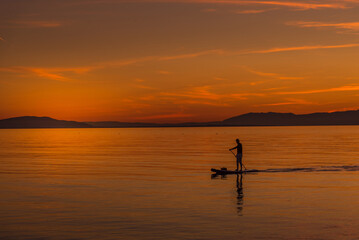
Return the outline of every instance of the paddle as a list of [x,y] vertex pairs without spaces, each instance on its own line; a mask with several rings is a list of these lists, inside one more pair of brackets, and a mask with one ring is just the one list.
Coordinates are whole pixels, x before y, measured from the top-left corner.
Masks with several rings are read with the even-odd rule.
[[[231,152],[235,157],[236,158],[238,157],[232,152],[234,151],[230,150]],[[243,166],[245,170],[247,170],[244,164],[242,163]]]

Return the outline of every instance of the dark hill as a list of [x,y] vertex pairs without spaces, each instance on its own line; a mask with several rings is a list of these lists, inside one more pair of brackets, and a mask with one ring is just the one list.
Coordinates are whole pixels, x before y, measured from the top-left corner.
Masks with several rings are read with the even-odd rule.
[[0,128],[87,128],[92,127],[86,123],[71,121],[57,120],[52,118],[46,117],[41,117],[25,116],[23,117],[18,117],[0,120]]
[[337,112],[327,113],[317,113],[297,115],[292,113],[275,113],[271,112],[267,113],[250,113],[241,115],[227,119],[222,121],[222,125],[250,126],[285,126],[308,125],[359,125],[359,110],[354,111]]
[[105,122],[81,122],[58,120],[47,117],[19,117],[0,120],[0,128],[114,128],[159,127],[195,127],[218,126],[287,126],[332,125],[359,125],[359,110],[354,111],[350,111],[326,113],[316,113],[299,115],[291,113],[276,113],[272,112],[264,113],[249,113],[230,118],[223,121],[215,122],[193,122],[170,124],[166,124],[126,122],[115,122],[111,121]]

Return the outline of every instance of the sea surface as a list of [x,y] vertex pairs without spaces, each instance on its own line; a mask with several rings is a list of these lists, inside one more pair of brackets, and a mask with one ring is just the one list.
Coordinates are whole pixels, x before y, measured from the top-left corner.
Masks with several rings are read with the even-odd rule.
[[[15,239],[127,239],[277,239],[359,239],[359,126],[316,126],[312,127],[248,127],[170,128],[104,129],[34,129],[0,130],[0,239],[10,240]],[[224,167],[235,169],[235,158],[228,149],[235,146],[235,138],[241,139],[244,150],[243,161],[247,169],[263,170],[257,173],[239,175],[213,176],[210,169]]]

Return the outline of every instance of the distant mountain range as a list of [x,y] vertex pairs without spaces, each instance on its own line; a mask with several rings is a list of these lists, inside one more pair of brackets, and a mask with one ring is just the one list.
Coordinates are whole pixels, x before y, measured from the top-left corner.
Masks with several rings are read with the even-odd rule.
[[0,128],[88,128],[92,127],[91,125],[84,123],[80,122],[72,121],[57,120],[49,117],[39,117],[29,116],[25,116],[23,117],[19,117],[11,118],[0,120]]
[[309,125],[359,125],[359,110],[354,111],[349,111],[326,113],[315,113],[298,115],[291,113],[276,113],[272,112],[266,113],[249,113],[230,118],[223,121],[222,123],[226,125],[236,125],[259,126],[286,126]]
[[359,125],[359,110],[354,111],[347,111],[327,113],[316,113],[299,115],[291,113],[276,113],[272,112],[264,113],[249,113],[237,116],[217,122],[192,122],[172,124],[143,123],[139,122],[118,122],[114,121],[96,122],[82,122],[58,120],[48,117],[38,117],[30,116],[11,118],[0,120],[0,128],[6,129],[17,128],[119,128],[152,127],[193,127],[216,126],[288,126],[333,125]]

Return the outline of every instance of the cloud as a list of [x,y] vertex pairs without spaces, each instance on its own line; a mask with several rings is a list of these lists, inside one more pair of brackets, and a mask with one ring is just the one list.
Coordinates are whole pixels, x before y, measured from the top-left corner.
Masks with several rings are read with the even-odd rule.
[[233,51],[228,51],[221,49],[213,49],[190,53],[173,55],[163,56],[150,56],[118,61],[106,62],[100,63],[89,67],[93,69],[93,70],[102,68],[111,67],[117,67],[131,65],[144,62],[157,61],[166,61],[186,59],[194,58],[209,55],[217,55],[230,56],[237,55],[260,54],[275,53],[280,52],[299,51],[303,51],[323,49],[349,48],[354,47],[359,47],[359,43],[352,43],[354,44],[330,45],[324,45],[304,46],[284,47],[272,48],[260,50],[255,50]]
[[5,39],[4,38],[0,36],[0,41],[5,41]]
[[177,101],[176,100],[175,104],[180,104],[197,105],[203,105],[219,107],[225,107],[230,106],[230,105],[226,103],[222,103],[215,101],[217,102],[212,102],[196,100],[184,100],[182,99]]
[[323,89],[311,90],[300,91],[286,92],[278,92],[274,94],[285,95],[289,95],[306,94],[323,93],[330,92],[334,92],[351,91],[359,91],[359,85],[345,85],[347,86],[343,86],[334,88]]
[[163,70],[161,70],[157,71],[158,74],[165,75],[170,75],[171,73],[171,72]]
[[359,31],[359,22],[344,22],[336,23],[316,22],[312,22],[299,21],[295,22],[288,22],[287,25],[291,25],[300,27],[305,28],[329,28],[342,29],[350,31],[355,32]]
[[130,59],[124,60],[115,61],[103,62],[89,66],[94,70],[109,67],[118,67],[132,65],[139,63],[156,60],[159,57],[153,56],[148,56],[146,57],[142,57]]
[[187,118],[195,116],[193,114],[177,113],[171,113],[169,114],[153,115],[149,116],[139,117],[134,118],[134,119],[141,120],[149,120],[164,119],[181,118]]
[[346,48],[359,47],[359,43],[356,43],[352,44],[332,45],[321,45],[307,46],[287,47],[270,48],[270,49],[259,50],[247,51],[247,53],[243,52],[241,53],[244,54],[255,54],[264,53],[262,54],[269,53],[287,52],[292,51],[303,51],[312,50],[325,49],[329,49]]
[[[210,4],[233,5],[255,5],[272,6],[276,6],[289,8],[302,10],[317,9],[344,9],[349,7],[343,2],[331,2],[329,1],[320,3],[307,1],[306,2],[300,1],[286,1],[264,0],[260,1],[252,0],[92,0],[88,0],[80,3],[81,4],[102,4],[109,3],[113,4],[114,3],[133,2],[154,3],[176,3],[199,4]],[[352,1],[348,3],[353,3]]]
[[243,66],[244,69],[253,74],[260,76],[273,78],[283,80],[296,80],[305,79],[302,77],[293,77],[283,76],[277,73],[270,73],[257,71],[245,66]]
[[141,84],[137,84],[133,85],[134,87],[142,89],[152,90],[156,90],[158,88],[156,88],[149,86]]
[[[287,1],[289,2],[283,1],[224,1],[224,2],[249,5],[269,5],[287,7],[301,9],[305,10],[310,9],[331,8],[338,8],[340,9],[347,8],[344,4],[334,3],[320,3],[300,2],[293,2]],[[218,2],[222,2],[220,1],[215,1]]]
[[151,56],[119,61],[107,62],[98,64],[93,68],[100,68],[114,66],[121,66],[132,65],[138,63],[150,61],[167,61],[174,60],[187,59],[199,57],[209,55],[219,55],[228,56],[239,55],[258,54],[262,54],[282,52],[299,51],[303,51],[323,49],[329,49],[346,48],[359,47],[359,43],[350,43],[352,44],[330,45],[320,45],[304,46],[284,47],[280,47],[258,50],[249,50],[233,51],[229,51],[221,49],[215,49],[207,50],[191,53],[182,54],[165,56]]
[[285,102],[274,103],[264,104],[256,105],[259,106],[277,106],[294,105],[315,105],[316,103],[311,102],[301,99],[287,99],[287,101]]
[[[0,72],[25,73],[32,73],[38,76],[46,78],[53,80],[57,80],[61,81],[70,80],[63,76],[64,73],[71,73],[80,74],[85,73],[91,71],[97,70],[114,67],[121,67],[145,62],[156,61],[167,61],[183,59],[194,58],[201,56],[213,54],[221,54],[222,50],[207,50],[205,51],[195,52],[193,53],[183,54],[164,56],[150,56],[131,59],[123,60],[116,61],[104,62],[82,67],[72,67],[68,68],[60,67],[55,68],[37,67],[31,67],[19,66],[3,68],[0,68]],[[164,72],[161,73],[164,74]]]
[[283,89],[287,88],[289,87],[273,87],[271,88],[263,89],[263,91],[271,91]]
[[178,98],[178,97],[189,100],[196,100],[201,99],[199,100],[215,101],[218,103],[217,101],[222,100],[230,101],[237,100],[246,100],[248,96],[262,96],[265,94],[257,93],[232,93],[220,94],[212,92],[211,89],[214,87],[210,86],[206,85],[206,86],[193,87],[193,88],[184,91],[170,92],[164,92],[160,93],[160,95],[168,97],[174,97]]
[[259,76],[271,77],[275,77],[279,74],[273,73],[268,73],[257,71],[247,67],[242,67],[245,69],[249,72]]
[[337,109],[331,110],[327,112],[331,113],[333,112],[348,111],[355,111],[359,110],[359,106],[357,107],[348,107]]
[[217,10],[218,9],[210,8],[206,8],[208,9],[203,9],[200,11],[205,12],[216,12]]
[[173,55],[163,56],[152,56],[142,57],[124,60],[105,62],[99,63],[92,66],[90,66],[93,70],[98,69],[109,67],[116,67],[132,65],[139,63],[154,61],[169,61],[174,60],[187,59],[194,58],[207,55],[219,55],[224,54],[224,51],[219,49],[211,49],[213,50],[208,50],[190,53]]
[[141,83],[145,81],[144,79],[137,78],[133,81]]
[[165,92],[161,93],[161,95],[166,96],[177,97],[181,97],[195,99],[201,99],[214,100],[218,100],[223,97],[222,96],[218,94],[210,92],[209,89],[212,87],[208,86],[203,86],[199,87],[195,87],[189,90],[180,92]]
[[255,14],[267,12],[272,11],[278,9],[276,8],[274,9],[258,9],[246,10],[242,10],[234,11],[235,13],[240,14]]
[[29,69],[24,69],[35,74],[38,76],[43,77],[49,79],[61,81],[65,81],[69,80],[65,77],[59,74],[55,73],[50,70],[41,68],[27,68]]
[[[0,68],[0,72],[25,73],[32,73],[38,76],[48,78],[52,80],[69,80],[63,74],[70,73],[80,74],[112,67],[122,67],[141,63],[159,61],[170,61],[194,58],[210,55],[235,56],[254,54],[264,54],[295,51],[304,51],[324,49],[350,48],[359,47],[359,43],[352,43],[354,44],[330,45],[299,46],[289,47],[279,47],[260,50],[228,51],[220,49],[215,49],[196,52],[183,54],[179,54],[164,56],[151,56],[115,61],[103,62],[91,65],[78,67],[58,67],[54,68],[38,67],[17,66],[4,68]],[[289,77],[276,75],[273,73],[264,73],[256,72],[259,74],[270,76],[276,76],[282,79],[300,79],[295,77]]]
[[6,72],[24,74],[33,74],[40,77],[52,80],[63,81],[67,81],[72,80],[64,76],[64,74],[69,73],[74,73],[79,74],[84,73],[90,71],[90,68],[51,68],[29,67],[8,67],[6,68],[0,68],[0,72]]
[[[94,70],[106,68],[111,67],[119,67],[133,65],[140,63],[148,62],[163,61],[170,61],[177,60],[194,58],[202,56],[211,55],[222,55],[226,53],[222,50],[218,49],[213,49],[215,50],[208,50],[190,53],[183,54],[179,54],[164,56],[152,56],[142,57],[124,60],[105,62],[100,63],[85,67],[91,69],[89,70]],[[166,71],[158,71],[159,74],[170,74],[170,72]]]
[[53,21],[28,21],[22,20],[24,21],[9,21],[10,25],[6,27],[15,28],[52,28],[59,27],[65,25],[61,22]]
[[206,55],[210,55],[214,54],[219,55],[224,54],[224,51],[219,49],[214,49],[216,50],[209,50],[198,52],[186,54],[175,55],[171,56],[157,57],[156,60],[159,61],[166,61],[171,60],[184,59],[193,58]]

